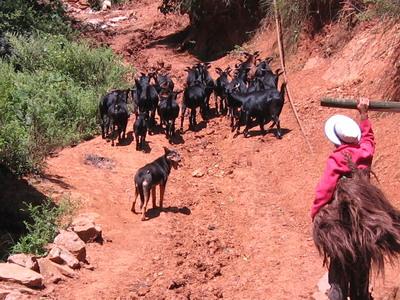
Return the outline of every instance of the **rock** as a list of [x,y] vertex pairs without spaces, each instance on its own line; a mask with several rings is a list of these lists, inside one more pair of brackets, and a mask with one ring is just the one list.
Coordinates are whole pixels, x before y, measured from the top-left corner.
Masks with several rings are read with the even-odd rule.
[[33,255],[25,254],[16,254],[8,257],[7,262],[19,265],[26,268],[30,269],[37,272],[39,271],[37,260]]
[[13,291],[5,289],[0,289],[0,299],[2,300],[6,298],[7,296],[8,295]]
[[30,296],[22,294],[22,293],[15,291],[13,291],[7,295],[4,299],[5,300],[26,300],[33,299]]
[[66,249],[61,246],[54,246],[51,250],[48,255],[48,258],[52,261],[58,264],[65,264],[69,267],[73,269],[77,269],[80,268],[80,263],[76,257],[70,252]]
[[40,272],[43,276],[45,279],[46,283],[57,283],[63,280],[64,280],[64,276],[72,278],[76,276],[73,270],[66,266],[59,265],[51,261],[50,259],[46,258],[42,258],[38,260],[38,261]]
[[80,261],[85,261],[86,257],[86,251],[85,244],[79,237],[75,232],[69,231],[61,230],[60,234],[56,236],[54,240],[54,244],[58,245],[63,247],[69,251]]
[[60,271],[56,268],[56,264],[51,261],[47,258],[42,258],[38,260],[40,272],[43,276],[45,279],[46,284],[52,283],[56,284],[64,279],[64,278]]
[[15,282],[20,283],[29,287],[38,288],[43,287],[43,279],[44,279],[42,275],[36,272],[16,264],[8,263],[0,263],[0,281],[4,281]]
[[192,174],[193,177],[199,178],[204,176],[204,172],[202,170],[198,169],[199,170],[195,170]]
[[101,9],[101,10],[105,10],[111,8],[111,0],[105,0],[102,2]]
[[74,219],[71,226],[72,231],[73,231],[85,242],[101,241],[102,239],[102,231],[101,227],[95,224],[94,219],[94,218],[89,215],[81,215]]
[[88,270],[93,271],[95,270],[95,267],[92,265],[83,264],[82,267]]
[[118,16],[120,17],[116,17],[109,19],[109,22],[116,23],[123,21],[128,19],[128,17],[124,16]]

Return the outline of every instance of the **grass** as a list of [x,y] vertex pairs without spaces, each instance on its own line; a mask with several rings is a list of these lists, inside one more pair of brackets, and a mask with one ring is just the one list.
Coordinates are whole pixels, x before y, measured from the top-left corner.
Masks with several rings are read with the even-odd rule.
[[17,243],[12,247],[11,251],[13,254],[20,253],[28,253],[40,256],[45,255],[47,251],[45,247],[47,244],[51,243],[57,234],[59,228],[66,228],[71,222],[71,217],[76,207],[76,205],[67,199],[61,201],[57,207],[50,199],[48,199],[41,205],[35,206],[31,204],[26,204],[26,208],[25,210],[28,214],[31,220],[30,222],[25,221],[24,223],[26,227],[27,234],[21,237]]
[[0,162],[16,174],[23,174],[31,172],[40,172],[43,166],[43,159],[56,148],[76,143],[95,135],[98,131],[98,119],[97,112],[99,98],[108,90],[114,88],[124,88],[128,86],[124,78],[133,70],[124,66],[119,58],[114,55],[110,49],[104,48],[92,48],[87,44],[83,42],[78,43],[61,36],[43,34],[28,37],[17,35],[8,36],[16,54],[6,60],[0,60],[0,109],[2,113],[0,117]]

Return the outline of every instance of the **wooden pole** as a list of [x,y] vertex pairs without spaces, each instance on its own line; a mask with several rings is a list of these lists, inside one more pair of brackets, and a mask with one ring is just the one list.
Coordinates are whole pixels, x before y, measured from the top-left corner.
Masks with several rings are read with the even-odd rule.
[[[348,99],[323,98],[321,100],[321,106],[328,107],[332,107],[348,109],[357,109],[357,101]],[[370,101],[369,106],[369,110],[373,111],[390,112],[400,112],[400,103],[398,102],[380,101]]]
[[280,22],[280,17],[276,0],[274,0],[274,4],[275,16],[277,35],[278,45],[280,56],[280,60],[283,73],[284,79],[286,83],[286,91],[291,107],[296,119],[302,133],[305,139],[311,153],[313,154],[314,152],[310,142],[304,130],[293,101],[292,98],[289,86],[288,81],[285,65],[285,61],[284,50],[282,44],[282,34]]

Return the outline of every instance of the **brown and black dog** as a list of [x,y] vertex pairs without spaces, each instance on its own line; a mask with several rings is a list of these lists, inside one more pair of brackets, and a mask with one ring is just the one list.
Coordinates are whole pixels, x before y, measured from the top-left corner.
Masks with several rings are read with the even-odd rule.
[[140,195],[141,204],[140,205],[140,210],[142,210],[142,221],[146,219],[146,212],[147,206],[150,196],[150,190],[152,193],[153,208],[156,208],[156,186],[160,184],[160,208],[162,208],[165,189],[172,166],[176,170],[181,160],[181,158],[178,152],[164,147],[164,155],[152,162],[139,169],[136,173],[134,178],[135,186],[135,197],[132,206],[131,211],[136,214],[135,207],[137,196]]

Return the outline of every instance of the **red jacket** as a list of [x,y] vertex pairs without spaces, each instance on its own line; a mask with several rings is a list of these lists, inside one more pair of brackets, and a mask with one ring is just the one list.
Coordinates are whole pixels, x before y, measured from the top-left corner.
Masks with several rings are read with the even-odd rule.
[[345,153],[348,153],[358,168],[363,169],[371,166],[375,148],[374,135],[372,130],[371,123],[368,119],[360,122],[361,138],[359,145],[353,145],[345,144],[336,148],[333,153],[329,156],[324,173],[316,188],[316,195],[311,210],[311,216],[313,219],[320,209],[326,204],[330,202],[336,187],[336,185],[340,177],[350,172],[350,170],[347,164]]

